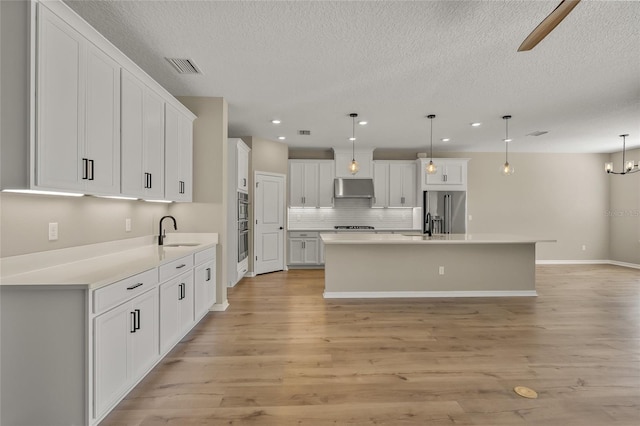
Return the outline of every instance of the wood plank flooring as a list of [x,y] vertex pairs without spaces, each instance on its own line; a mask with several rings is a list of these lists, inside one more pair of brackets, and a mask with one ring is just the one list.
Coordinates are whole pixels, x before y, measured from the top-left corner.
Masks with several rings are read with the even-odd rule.
[[[295,270],[246,279],[230,290],[228,311],[211,313],[131,392],[101,424],[105,426],[128,425],[375,425],[640,425],[640,270],[607,265],[537,266],[537,298],[512,298],[323,300],[323,270]],[[524,399],[512,391],[518,384],[537,390],[539,399]]]

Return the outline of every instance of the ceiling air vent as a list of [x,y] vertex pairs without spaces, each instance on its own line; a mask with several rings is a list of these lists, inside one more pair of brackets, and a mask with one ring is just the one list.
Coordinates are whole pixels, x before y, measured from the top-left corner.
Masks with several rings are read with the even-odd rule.
[[309,130],[299,130],[298,133],[300,135],[311,135],[311,131]]
[[196,65],[194,61],[190,59],[170,58],[164,58],[181,74],[202,74],[198,67]]
[[527,136],[540,136],[548,133],[548,131],[535,131],[533,132],[526,135]]

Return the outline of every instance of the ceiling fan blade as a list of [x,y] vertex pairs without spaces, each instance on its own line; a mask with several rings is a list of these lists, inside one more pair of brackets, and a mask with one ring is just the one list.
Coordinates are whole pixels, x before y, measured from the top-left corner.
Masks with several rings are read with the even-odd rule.
[[518,52],[531,50],[534,47],[541,41],[566,17],[581,0],[563,0],[531,33],[522,43],[518,49]]

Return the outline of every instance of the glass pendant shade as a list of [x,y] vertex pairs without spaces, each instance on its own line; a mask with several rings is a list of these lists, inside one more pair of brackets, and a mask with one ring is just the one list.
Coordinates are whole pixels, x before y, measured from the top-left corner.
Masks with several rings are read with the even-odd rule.
[[622,160],[623,170],[620,172],[615,172],[613,169],[613,163],[609,162],[605,163],[605,169],[606,173],[611,174],[622,175],[640,172],[640,165],[635,164],[635,161],[631,160],[627,161],[626,158],[626,138],[630,134],[623,134],[619,135],[623,140]]
[[626,172],[629,172],[633,170],[635,166],[634,161],[627,161],[625,165],[625,168]]
[[427,174],[435,174],[437,171],[437,167],[433,162],[432,150],[433,146],[433,120],[436,116],[433,114],[431,114],[426,117],[431,121],[430,130],[430,161],[427,166],[425,170]]
[[353,159],[349,166],[349,172],[353,175],[357,174],[359,170],[359,166],[358,162],[354,159]]
[[613,170],[613,164],[612,162],[609,162],[605,163],[605,170],[607,173],[611,173]]
[[502,174],[506,176],[512,175],[515,171],[514,167],[509,164],[509,162],[505,162],[504,165],[502,165],[500,169]]

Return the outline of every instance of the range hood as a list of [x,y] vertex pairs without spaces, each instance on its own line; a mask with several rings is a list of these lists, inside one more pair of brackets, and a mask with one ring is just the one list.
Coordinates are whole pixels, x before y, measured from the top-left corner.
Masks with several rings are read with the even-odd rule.
[[334,181],[334,198],[365,198],[370,199],[374,197],[374,192],[373,179],[369,178],[336,178]]

